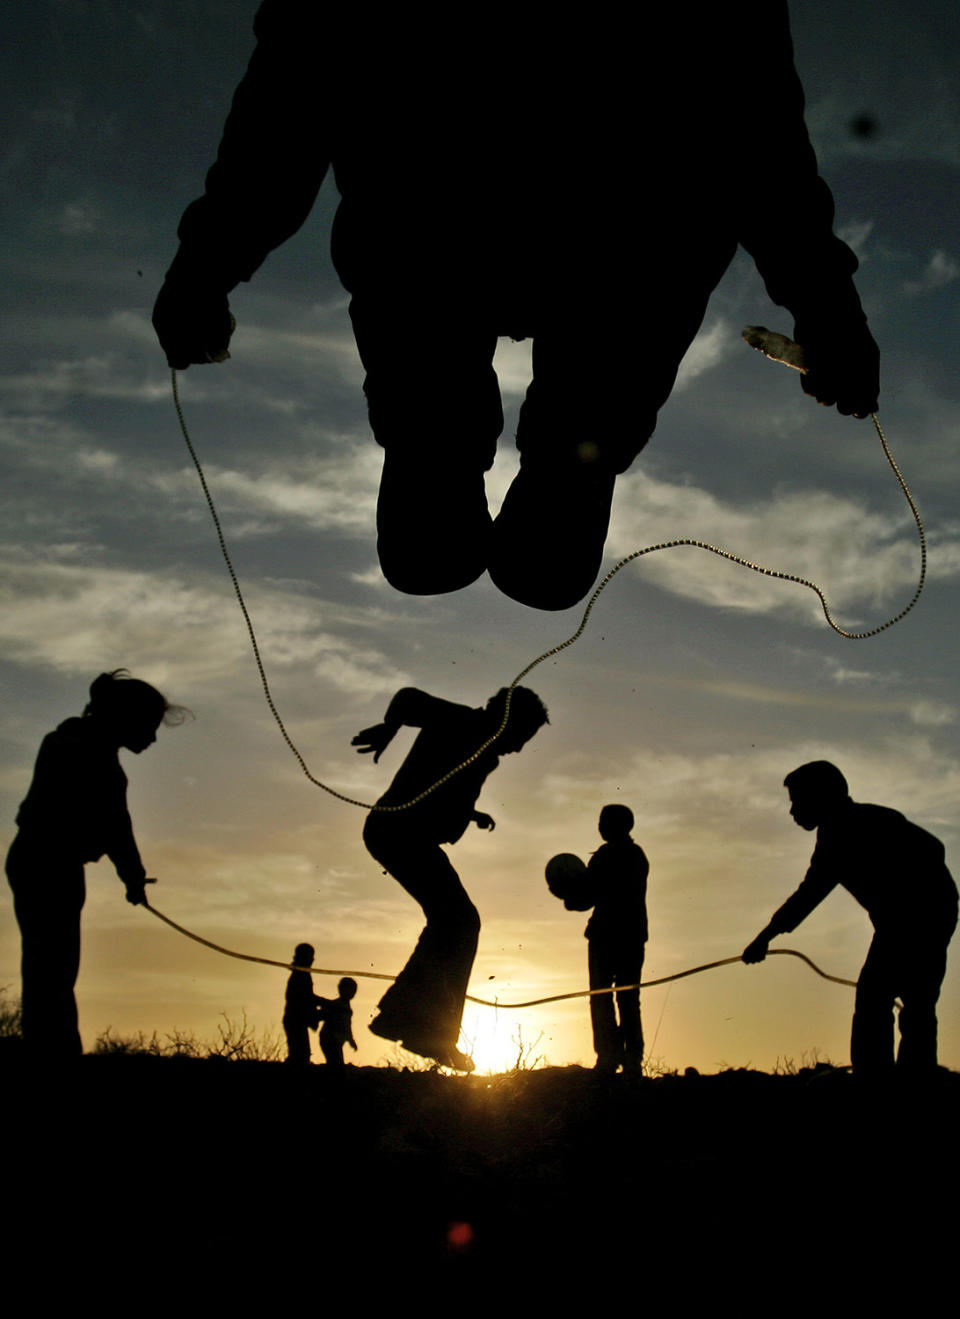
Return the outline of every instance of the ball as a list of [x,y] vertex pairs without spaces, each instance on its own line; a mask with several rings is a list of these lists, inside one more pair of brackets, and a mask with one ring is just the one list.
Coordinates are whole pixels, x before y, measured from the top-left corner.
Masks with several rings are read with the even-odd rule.
[[545,869],[546,882],[551,893],[558,898],[566,899],[574,885],[583,879],[586,873],[586,866],[578,855],[563,852],[551,858],[547,863]]

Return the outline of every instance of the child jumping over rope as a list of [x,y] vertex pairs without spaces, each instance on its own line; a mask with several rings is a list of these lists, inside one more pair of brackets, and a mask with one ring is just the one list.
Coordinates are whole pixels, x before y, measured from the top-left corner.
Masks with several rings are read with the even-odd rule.
[[[566,609],[587,595],[600,569],[615,483],[649,440],[713,292],[741,244],[753,258],[773,302],[789,309],[809,366],[801,388],[820,403],[861,418],[877,410],[880,359],[853,282],[858,259],[833,232],[834,206],[807,135],[785,0],[756,5],[646,6],[638,34],[626,34],[629,6],[601,2],[575,14],[537,0],[519,0],[507,10],[421,4],[368,9],[264,0],[254,22],[258,43],[236,95],[203,196],[189,204],[178,227],[180,245],[155,304],[153,323],[171,368],[225,360],[234,324],[227,296],[304,224],[331,164],[341,198],[331,233],[331,258],[348,292],[372,431],[385,453],[377,513],[378,553],[385,578],[401,592],[430,594],[461,589],[488,571],[500,591],[531,608]],[[521,467],[493,521],[484,486],[504,421],[499,385],[492,363],[498,337],[532,338],[533,375],[516,428]]]
[[548,869],[548,882],[554,895],[562,898],[567,910],[594,910],[587,925],[589,985],[591,989],[634,986],[616,993],[616,1011],[613,993],[591,995],[590,1007],[597,1071],[612,1075],[622,1066],[625,1075],[639,1076],[643,1054],[643,1042],[638,985],[641,977],[648,931],[646,893],[649,865],[643,850],[631,839],[635,816],[626,805],[610,804],[601,809],[598,827],[605,844],[593,853],[587,866],[573,867],[562,878]]
[[326,1064],[338,1069],[344,1066],[342,1049],[348,1042],[354,1051],[358,1048],[352,1033],[352,1011],[351,1002],[357,991],[357,982],[351,977],[343,977],[338,984],[338,997],[334,999],[317,998],[319,1016],[322,1023],[319,1035],[319,1042]]
[[484,831],[496,827],[492,816],[476,810],[476,801],[486,779],[497,767],[501,755],[518,753],[548,720],[545,706],[530,688],[513,688],[507,725],[482,755],[473,754],[499,731],[507,707],[508,689],[500,689],[482,709],[474,709],[405,687],[392,698],[382,723],[361,731],[351,741],[361,755],[372,753],[375,764],[403,725],[419,729],[418,736],[377,807],[397,807],[423,797],[408,809],[371,809],[364,826],[363,840],[372,857],[420,904],[427,921],[409,961],[379,1002],[379,1012],[368,1028],[381,1038],[401,1042],[404,1048],[459,1071],[473,1071],[474,1061],[457,1047],[465,998],[479,937],[480,918],[441,844],[458,842],[471,822]]

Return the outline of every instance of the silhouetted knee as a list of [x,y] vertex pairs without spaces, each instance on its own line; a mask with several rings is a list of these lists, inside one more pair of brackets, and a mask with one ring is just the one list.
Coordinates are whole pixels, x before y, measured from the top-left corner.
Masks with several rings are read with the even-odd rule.
[[480,913],[461,887],[458,891],[449,891],[436,895],[432,901],[422,904],[429,924],[443,929],[465,941],[470,940],[477,941],[481,925]]

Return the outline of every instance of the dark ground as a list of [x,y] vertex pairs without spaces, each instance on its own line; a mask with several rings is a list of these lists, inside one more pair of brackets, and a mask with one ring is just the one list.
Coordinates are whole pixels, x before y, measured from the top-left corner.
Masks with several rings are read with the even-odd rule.
[[431,1295],[466,1304],[528,1292],[544,1301],[561,1286],[569,1304],[669,1301],[684,1314],[712,1296],[719,1307],[844,1311],[908,1286],[911,1310],[933,1311],[934,1274],[952,1277],[956,1239],[958,1074],[944,1071],[927,1087],[861,1085],[846,1073],[818,1071],[785,1077],[744,1070],[630,1082],[621,1077],[601,1081],[580,1067],[549,1068],[490,1078],[350,1067],[340,1078],[319,1066],[302,1075],[279,1063],[87,1055],[71,1070],[37,1076],[14,1055],[6,1059],[5,1242],[14,1272],[32,1258],[45,1263],[28,1274],[41,1309],[91,1276],[115,1298],[168,1309],[172,1296],[193,1310],[220,1299],[233,1313],[324,1302],[326,1280],[340,1278],[353,1302],[376,1289],[408,1308]]

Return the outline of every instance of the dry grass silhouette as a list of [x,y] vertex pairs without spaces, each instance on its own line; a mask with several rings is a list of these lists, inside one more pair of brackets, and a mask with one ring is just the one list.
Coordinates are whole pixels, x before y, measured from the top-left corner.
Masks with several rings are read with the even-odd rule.
[[250,1026],[243,1009],[239,1022],[223,1012],[218,1028],[218,1039],[205,1041],[197,1038],[193,1032],[175,1030],[160,1037],[155,1030],[149,1037],[143,1031],[127,1036],[116,1036],[109,1026],[97,1038],[93,1050],[94,1054],[125,1055],[196,1059],[211,1058],[248,1061],[279,1061],[285,1057],[286,1045],[280,1034],[257,1030]]

